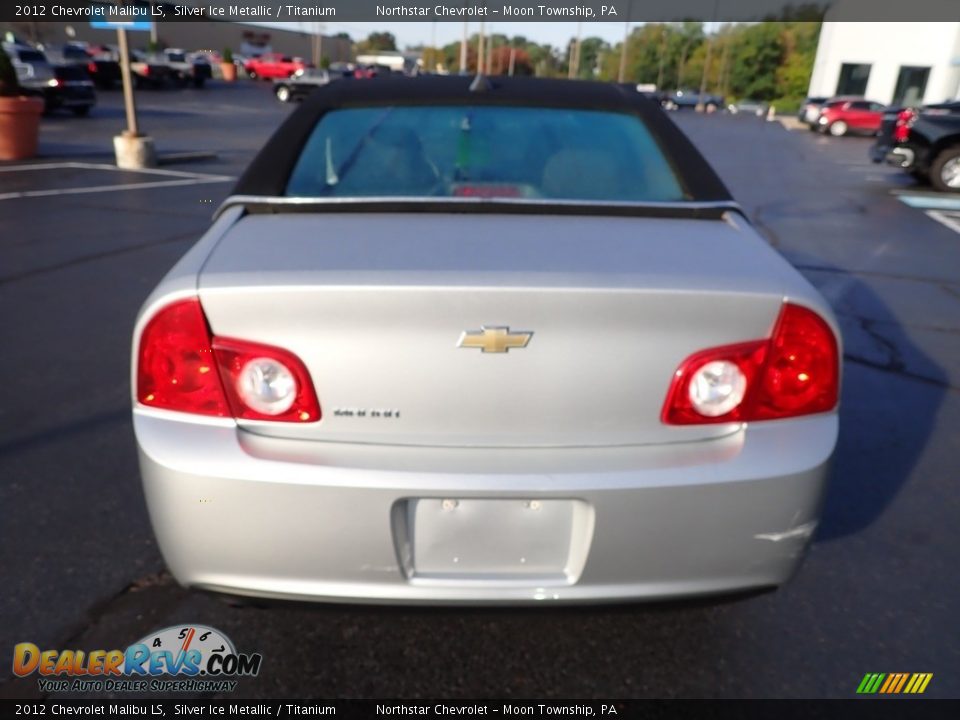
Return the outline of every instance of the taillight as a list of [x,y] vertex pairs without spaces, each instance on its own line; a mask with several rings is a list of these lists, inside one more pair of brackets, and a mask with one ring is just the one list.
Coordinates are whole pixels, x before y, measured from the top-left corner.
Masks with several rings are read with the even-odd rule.
[[163,308],[147,323],[140,338],[137,373],[137,400],[147,406],[203,415],[289,422],[314,422],[320,419],[320,409],[313,386],[305,366],[295,355],[279,348],[235,339],[212,337],[198,299],[192,298],[175,302]]
[[137,372],[137,400],[147,406],[204,415],[229,416],[230,412],[217,370],[208,328],[199,301],[195,298],[175,302],[161,309],[145,326],[140,339]]
[[90,74],[95,74],[97,71],[97,67],[95,63],[91,61],[87,65],[87,69]]
[[836,406],[839,392],[839,353],[836,339],[830,327],[819,315],[804,307],[787,303],[782,308],[771,338],[708,349],[688,357],[676,371],[662,412],[662,421],[667,424],[684,425],[777,419],[830,411]]
[[909,137],[910,129],[916,120],[917,112],[909,108],[898,113],[893,134],[894,141],[899,142],[906,142]]
[[314,422],[320,419],[320,408],[307,370],[299,358],[280,348],[233,339],[214,337],[213,347],[231,411],[236,418],[293,422]]

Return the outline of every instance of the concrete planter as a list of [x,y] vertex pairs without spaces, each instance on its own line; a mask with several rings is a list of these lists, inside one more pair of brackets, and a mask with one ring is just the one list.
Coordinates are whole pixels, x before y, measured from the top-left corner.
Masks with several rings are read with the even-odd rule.
[[20,160],[34,157],[37,153],[40,117],[43,111],[44,104],[41,99],[32,97],[0,97],[0,160]]

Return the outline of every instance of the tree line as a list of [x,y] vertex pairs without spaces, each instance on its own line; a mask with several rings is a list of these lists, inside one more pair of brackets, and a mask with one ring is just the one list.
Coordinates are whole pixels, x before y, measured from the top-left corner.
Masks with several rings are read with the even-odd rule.
[[[616,81],[622,78],[624,82],[655,85],[660,90],[699,89],[706,69],[706,89],[708,93],[722,95],[729,100],[749,99],[771,102],[780,110],[791,110],[798,106],[806,94],[816,52],[821,20],[816,11],[799,8],[789,18],[755,23],[727,23],[716,25],[709,34],[703,22],[649,23],[633,27],[626,38],[626,55],[622,58],[623,42],[611,44],[598,37],[589,36],[581,39],[579,53],[575,51],[576,38],[561,48],[533,41],[523,36],[509,36],[495,33],[485,37],[484,65],[490,74],[507,74],[512,64],[514,74]],[[437,48],[422,46],[409,49],[421,51],[425,71],[460,72],[460,42],[456,41]],[[393,34],[380,32],[372,34],[356,45],[357,53],[397,49]],[[468,40],[467,72],[476,72],[478,57],[478,36],[475,32]],[[579,65],[571,74],[570,59],[578,54]]]

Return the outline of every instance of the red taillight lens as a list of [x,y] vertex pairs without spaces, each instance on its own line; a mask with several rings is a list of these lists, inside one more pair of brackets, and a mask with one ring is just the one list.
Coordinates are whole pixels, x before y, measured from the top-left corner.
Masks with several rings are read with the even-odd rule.
[[173,303],[163,308],[147,323],[140,338],[137,372],[137,400],[146,406],[204,415],[288,422],[316,422],[322,415],[310,377],[303,363],[293,354],[279,348],[233,339],[212,337],[198,299],[192,298]]
[[[778,419],[828,411],[836,407],[839,390],[839,352],[836,339],[831,329],[821,317],[807,308],[787,303],[783,307],[770,339],[713,348],[696,353],[685,360],[676,371],[662,413],[663,423],[681,425]],[[713,407],[723,410],[722,414],[714,414]]]
[[87,64],[87,69],[90,74],[95,74],[97,71],[97,67],[95,63],[91,61]]
[[217,370],[208,328],[199,301],[195,298],[175,302],[161,309],[146,325],[140,339],[137,372],[137,400],[147,406],[204,415],[229,416],[229,410]]
[[911,127],[916,119],[917,113],[913,110],[907,109],[898,113],[893,133],[893,139],[897,142],[906,142],[909,137]]
[[308,372],[300,359],[283,349],[234,339],[214,338],[213,346],[230,407],[234,416],[238,418],[290,422],[315,422],[321,418],[320,407]]

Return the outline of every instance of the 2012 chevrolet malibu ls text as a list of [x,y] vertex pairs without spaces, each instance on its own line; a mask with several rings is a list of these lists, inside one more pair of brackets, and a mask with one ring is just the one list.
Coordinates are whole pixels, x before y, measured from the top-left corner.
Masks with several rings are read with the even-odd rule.
[[701,155],[655,104],[627,88],[582,82],[441,77],[329,84],[291,115],[249,167],[210,228],[149,296],[134,327],[132,372],[134,424],[146,497],[159,545],[173,574],[183,585],[241,595],[302,599],[425,603],[577,601],[676,597],[779,585],[794,572],[814,531],[836,435],[841,352],[837,325],[824,299],[760,238]]

